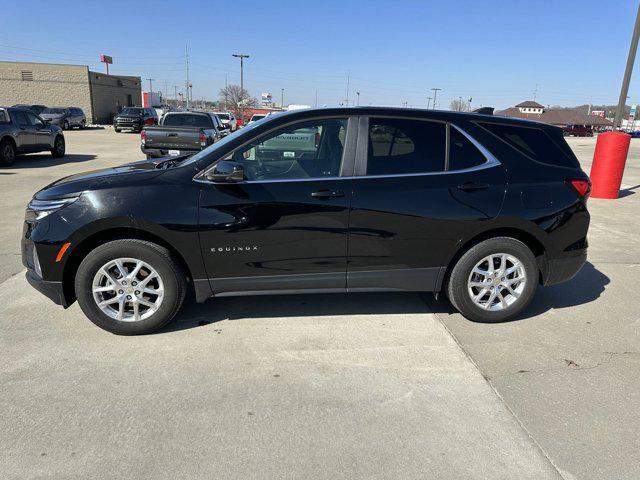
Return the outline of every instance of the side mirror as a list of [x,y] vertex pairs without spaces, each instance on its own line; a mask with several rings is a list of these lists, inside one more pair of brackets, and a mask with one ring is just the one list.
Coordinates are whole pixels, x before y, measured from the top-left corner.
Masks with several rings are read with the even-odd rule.
[[221,160],[214,166],[213,170],[208,172],[206,175],[207,179],[214,182],[229,183],[235,183],[244,181],[245,178],[243,166],[233,161]]

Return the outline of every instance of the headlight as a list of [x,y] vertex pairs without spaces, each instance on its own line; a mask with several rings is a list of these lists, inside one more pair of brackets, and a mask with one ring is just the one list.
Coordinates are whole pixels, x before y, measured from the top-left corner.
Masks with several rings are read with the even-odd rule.
[[59,199],[45,200],[32,199],[27,208],[27,217],[31,217],[32,219],[39,220],[56,211],[76,201],[80,195],[69,197]]

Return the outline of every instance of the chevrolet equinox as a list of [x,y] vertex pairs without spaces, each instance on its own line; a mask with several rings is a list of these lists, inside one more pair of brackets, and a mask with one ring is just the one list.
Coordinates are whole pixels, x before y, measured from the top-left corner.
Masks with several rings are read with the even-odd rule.
[[60,306],[69,307],[76,299],[89,320],[116,334],[143,334],[162,328],[177,314],[189,290],[197,302],[220,296],[320,292],[443,291],[455,308],[471,321],[498,322],[514,318],[530,303],[538,284],[549,285],[571,279],[586,261],[589,215],[586,205],[591,185],[559,128],[539,123],[483,114],[390,108],[361,107],[298,110],[277,115],[238,131],[194,155],[141,161],[63,178],[36,193],[26,210],[21,252],[29,283]]

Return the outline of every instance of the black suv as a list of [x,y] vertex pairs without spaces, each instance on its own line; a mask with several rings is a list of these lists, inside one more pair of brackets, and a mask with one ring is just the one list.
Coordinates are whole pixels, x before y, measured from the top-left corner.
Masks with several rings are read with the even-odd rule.
[[158,125],[158,118],[154,108],[133,107],[126,107],[118,114],[113,118],[113,124],[115,132],[119,132],[123,130],[130,130],[136,132],[141,132],[145,125]]
[[307,292],[444,291],[454,306],[469,319],[490,323],[514,318],[531,300],[538,284],[549,285],[571,279],[586,261],[589,214],[585,205],[591,186],[559,128],[534,122],[475,114],[406,109],[365,107],[298,110],[277,115],[232,134],[195,155],[136,162],[109,169],[64,178],[39,191],[27,207],[21,251],[30,284],[65,308],[77,299],[86,315],[101,328],[120,334],[140,334],[159,329],[173,318],[190,289],[199,303],[216,296]]

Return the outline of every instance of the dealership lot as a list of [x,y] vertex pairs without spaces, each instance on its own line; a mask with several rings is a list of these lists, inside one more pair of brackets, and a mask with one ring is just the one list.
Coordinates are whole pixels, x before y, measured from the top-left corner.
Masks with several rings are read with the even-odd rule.
[[[45,154],[19,158],[14,167],[0,170],[0,187],[5,193],[0,220],[0,348],[4,359],[0,372],[0,426],[3,431],[0,468],[9,478],[151,476],[242,478],[438,478],[638,478],[640,469],[636,453],[640,440],[640,387],[637,382],[640,361],[636,286],[640,281],[640,230],[637,220],[640,204],[640,141],[633,140],[624,182],[623,198],[615,201],[590,200],[591,220],[589,262],[573,282],[540,290],[522,320],[496,325],[474,324],[453,313],[444,300],[434,301],[431,295],[398,294],[229,298],[188,306],[174,325],[157,335],[131,338],[112,336],[88,323],[76,304],[64,312],[25,284],[18,252],[24,207],[35,190],[64,175],[141,159],[138,134],[115,134],[111,128],[66,132],[68,156],[58,161]],[[568,139],[588,173],[595,139]]]

